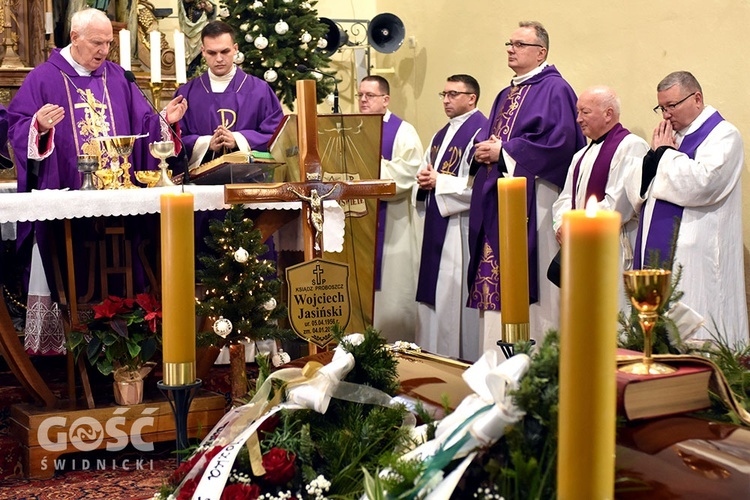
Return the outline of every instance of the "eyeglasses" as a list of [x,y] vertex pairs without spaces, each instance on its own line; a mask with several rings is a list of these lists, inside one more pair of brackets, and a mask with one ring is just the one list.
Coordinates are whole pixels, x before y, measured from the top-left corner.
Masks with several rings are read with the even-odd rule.
[[656,114],[661,113],[669,112],[670,114],[682,103],[697,93],[698,92],[693,92],[684,98],[675,103],[664,106],[658,105],[652,109]]
[[382,97],[388,95],[386,94],[385,94],[363,93],[358,93],[354,95],[359,99],[363,99],[367,101],[374,99],[376,97]]
[[522,48],[529,47],[533,47],[531,46],[537,47],[544,48],[544,46],[539,44],[528,43],[517,41],[509,41],[504,44],[507,47],[512,47],[517,50]]
[[448,98],[452,100],[456,98],[460,95],[471,95],[475,93],[473,92],[455,91],[442,91],[444,92],[439,92],[438,95],[441,99],[443,99],[447,96]]

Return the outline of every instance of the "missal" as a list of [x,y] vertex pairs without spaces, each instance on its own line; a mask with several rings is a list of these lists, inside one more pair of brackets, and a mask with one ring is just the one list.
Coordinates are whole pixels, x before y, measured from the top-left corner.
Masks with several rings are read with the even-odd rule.
[[617,388],[618,414],[622,415],[631,420],[651,418],[700,410],[711,406],[709,395],[709,384],[712,373],[712,369],[708,366],[698,363],[683,362],[675,366],[677,371],[670,374],[648,375],[638,375],[617,371]]
[[[237,151],[223,155],[197,167],[190,169],[189,176],[191,182],[201,185],[212,185],[263,182],[267,180],[266,174],[283,164],[275,161],[269,153],[254,151],[249,153]],[[181,184],[181,175],[172,180],[176,183]]]

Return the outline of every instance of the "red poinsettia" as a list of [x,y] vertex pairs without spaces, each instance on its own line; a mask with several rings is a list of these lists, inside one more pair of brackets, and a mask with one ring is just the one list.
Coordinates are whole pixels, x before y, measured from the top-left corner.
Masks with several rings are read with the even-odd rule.
[[274,447],[269,450],[262,458],[262,464],[266,472],[263,479],[274,485],[282,485],[287,483],[294,477],[296,470],[295,461],[296,457],[294,454],[280,448]]
[[261,493],[260,487],[256,484],[245,485],[241,484],[233,484],[225,487],[221,495],[221,500],[254,500],[258,499]]

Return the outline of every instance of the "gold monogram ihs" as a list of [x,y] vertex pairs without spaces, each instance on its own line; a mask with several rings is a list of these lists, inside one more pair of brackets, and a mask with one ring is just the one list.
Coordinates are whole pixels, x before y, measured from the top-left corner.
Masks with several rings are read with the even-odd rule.
[[218,112],[221,118],[221,122],[224,127],[230,130],[236,122],[236,112],[230,109],[220,108]]

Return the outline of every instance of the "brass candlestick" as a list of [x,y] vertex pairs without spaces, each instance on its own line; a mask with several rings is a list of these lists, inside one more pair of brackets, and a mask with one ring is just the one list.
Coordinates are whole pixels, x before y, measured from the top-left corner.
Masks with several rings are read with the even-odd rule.
[[152,96],[152,102],[155,108],[158,109],[160,108],[161,100],[161,93],[164,87],[164,82],[150,82],[149,85]]
[[619,371],[636,374],[649,375],[672,373],[677,369],[667,365],[654,362],[652,358],[652,330],[658,319],[658,311],[668,297],[671,275],[671,271],[659,269],[646,269],[648,270],[627,271],[623,273],[625,287],[632,304],[638,311],[639,320],[644,336],[644,356],[642,361],[622,366]]

